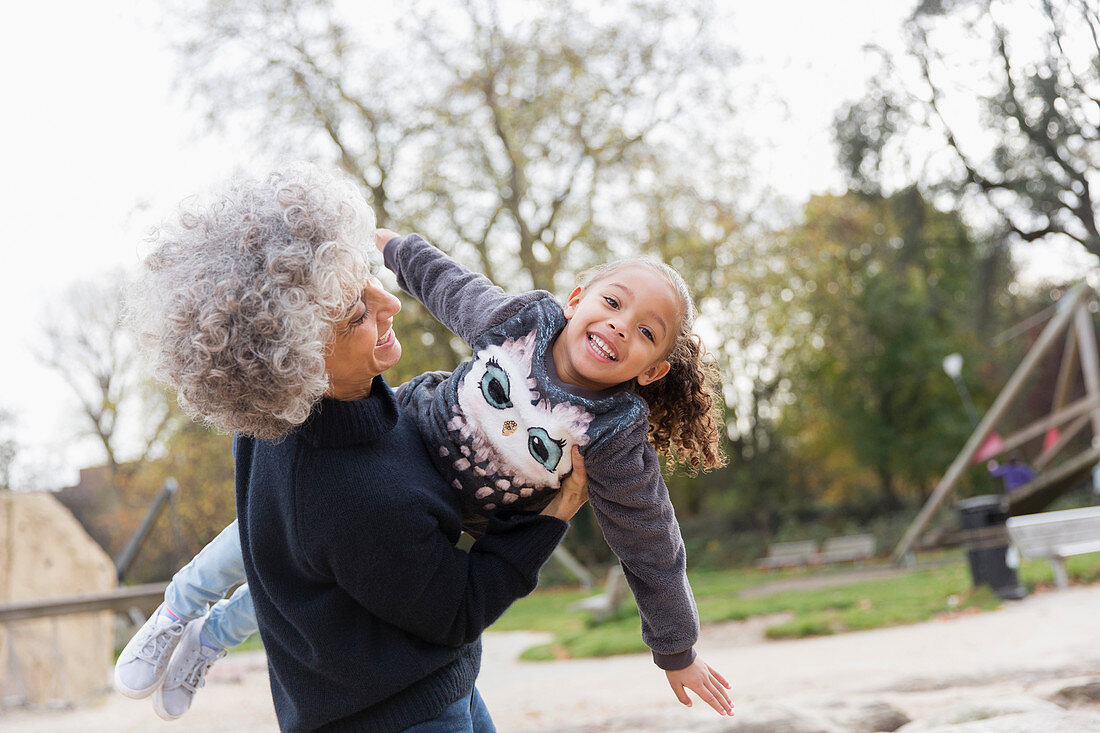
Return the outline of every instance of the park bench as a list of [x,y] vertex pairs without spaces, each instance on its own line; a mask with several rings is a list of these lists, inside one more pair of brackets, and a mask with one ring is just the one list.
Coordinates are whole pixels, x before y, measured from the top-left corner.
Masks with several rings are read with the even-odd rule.
[[1007,529],[1013,543],[1024,557],[1047,559],[1052,567],[1057,588],[1065,588],[1069,584],[1064,562],[1066,557],[1093,552],[1100,552],[1100,507],[1083,508],[1024,515],[1007,518]]
[[622,568],[618,565],[614,565],[608,572],[605,588],[603,593],[573,602],[567,608],[571,611],[580,610],[589,611],[594,621],[602,621],[615,614],[626,598],[628,589]]
[[795,567],[809,564],[815,560],[817,555],[817,544],[813,541],[777,542],[769,546],[767,556],[756,562],[757,567],[766,568]]
[[872,534],[860,534],[830,538],[825,541],[818,559],[822,563],[852,562],[869,559],[874,557],[876,541]]

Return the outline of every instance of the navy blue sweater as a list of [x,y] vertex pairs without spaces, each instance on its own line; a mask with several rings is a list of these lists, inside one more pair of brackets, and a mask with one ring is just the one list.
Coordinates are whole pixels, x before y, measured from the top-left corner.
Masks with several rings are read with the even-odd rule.
[[454,547],[461,530],[459,499],[434,470],[415,424],[397,409],[392,390],[378,377],[367,399],[345,402],[322,400],[305,424],[277,443],[238,436],[235,444],[237,508],[245,569],[269,663],[272,692],[280,727],[287,731],[324,730],[398,731],[433,717],[472,688],[480,665],[480,633],[516,599],[533,590],[539,570],[564,534],[568,524],[552,517],[527,514],[495,517],[468,554]]

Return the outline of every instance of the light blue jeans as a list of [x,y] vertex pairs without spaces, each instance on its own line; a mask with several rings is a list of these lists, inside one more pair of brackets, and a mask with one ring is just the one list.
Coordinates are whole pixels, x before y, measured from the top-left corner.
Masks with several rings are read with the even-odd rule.
[[[187,622],[207,615],[203,628],[203,636],[225,648],[237,646],[258,630],[250,593],[245,578],[238,524],[235,520],[226,528],[183,568],[176,573],[165,591],[165,604],[176,615]],[[226,598],[226,593],[239,585],[232,595]]]
[[435,719],[423,722],[406,729],[403,733],[497,733],[486,705],[475,687],[469,693],[447,707]]

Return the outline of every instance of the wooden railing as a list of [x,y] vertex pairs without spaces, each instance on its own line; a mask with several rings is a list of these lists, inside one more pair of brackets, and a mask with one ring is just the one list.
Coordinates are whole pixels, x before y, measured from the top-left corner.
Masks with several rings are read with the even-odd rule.
[[132,606],[147,605],[155,605],[162,601],[167,582],[121,587],[107,591],[27,601],[0,603],[0,623],[55,616],[104,611],[127,612]]

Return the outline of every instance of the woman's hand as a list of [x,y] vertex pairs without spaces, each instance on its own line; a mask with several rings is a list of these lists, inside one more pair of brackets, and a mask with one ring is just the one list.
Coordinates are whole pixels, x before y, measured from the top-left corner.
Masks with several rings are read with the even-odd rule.
[[578,448],[574,445],[571,450],[572,464],[573,468],[571,474],[563,481],[560,489],[552,500],[543,510],[540,514],[554,516],[564,521],[568,522],[588,499],[588,493],[587,478],[583,460]]
[[690,708],[692,704],[686,690],[690,689],[722,716],[733,715],[733,705],[726,690],[731,687],[722,675],[697,657],[693,664],[680,670],[666,672],[669,683],[679,701]]
[[380,252],[384,252],[385,246],[392,240],[399,237],[400,235],[390,230],[382,228],[379,228],[374,231],[375,245]]

